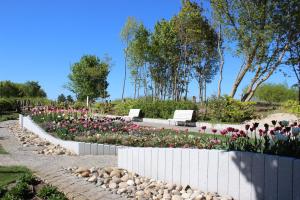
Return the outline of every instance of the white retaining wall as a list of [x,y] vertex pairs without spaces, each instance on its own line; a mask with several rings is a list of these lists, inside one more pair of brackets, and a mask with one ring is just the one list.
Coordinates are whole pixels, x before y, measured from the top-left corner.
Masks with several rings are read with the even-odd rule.
[[24,128],[37,135],[41,138],[53,144],[62,146],[63,147],[69,150],[78,155],[116,155],[117,153],[117,149],[122,147],[120,146],[103,144],[89,143],[71,141],[67,141],[56,138],[49,134],[40,127],[34,122],[33,122],[29,116],[27,116],[19,115],[19,123],[20,127]]
[[126,148],[118,149],[118,166],[137,173],[141,175],[155,179],[184,185],[188,184],[193,188],[197,188],[203,191],[217,192],[224,195],[228,194],[236,199],[245,200],[300,200],[300,159],[296,159],[285,157],[260,154],[256,153],[214,150],[173,148],[146,148],[128,147]]

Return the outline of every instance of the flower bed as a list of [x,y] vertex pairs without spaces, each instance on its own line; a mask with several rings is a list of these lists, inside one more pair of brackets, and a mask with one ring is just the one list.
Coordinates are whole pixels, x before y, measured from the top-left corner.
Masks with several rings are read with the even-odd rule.
[[159,129],[151,127],[144,127],[125,120],[121,118],[96,117],[87,110],[62,110],[54,108],[39,108],[32,111],[31,115],[32,119],[48,132],[62,139],[89,142],[113,144],[128,146],[153,147],[183,147],[231,150],[255,152],[296,157],[300,158],[300,140],[299,133],[300,129],[297,123],[290,124],[286,121],[278,122],[274,121],[272,125],[265,124],[263,129],[258,129],[258,122],[251,125],[246,125],[244,130],[240,130],[229,127],[223,130],[212,129],[210,134],[207,134],[206,127],[201,127],[198,133],[190,133],[187,129],[184,131],[176,129]]

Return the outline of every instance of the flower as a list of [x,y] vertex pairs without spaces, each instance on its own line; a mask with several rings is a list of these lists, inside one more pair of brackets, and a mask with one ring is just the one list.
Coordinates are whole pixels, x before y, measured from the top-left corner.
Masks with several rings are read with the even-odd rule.
[[212,129],[212,133],[213,131],[214,135],[217,131],[217,129]]
[[225,135],[229,132],[225,129],[220,131],[221,135]]
[[259,135],[262,136],[263,136],[264,132],[262,129],[259,129]]
[[277,121],[276,120],[272,120],[271,122],[273,125],[274,127],[276,125]]
[[245,127],[246,130],[249,130],[250,126],[249,124],[246,124]]
[[201,128],[202,130],[206,130],[206,126],[202,126]]

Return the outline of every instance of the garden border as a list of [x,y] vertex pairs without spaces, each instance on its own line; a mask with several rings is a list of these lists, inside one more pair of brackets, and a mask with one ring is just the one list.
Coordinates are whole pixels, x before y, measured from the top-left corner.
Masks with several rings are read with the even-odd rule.
[[131,147],[118,149],[118,167],[126,169],[137,173],[142,176],[144,176],[158,180],[184,185],[189,185],[193,188],[197,188],[205,192],[217,192],[222,195],[231,195],[234,199],[249,200],[272,200],[276,199],[295,200],[300,200],[300,192],[299,188],[300,182],[300,159],[295,158],[254,153],[246,152],[214,150],[201,149],[167,148]]
[[122,146],[112,145],[106,144],[88,143],[72,141],[67,141],[56,138],[49,134],[38,125],[34,122],[32,120],[29,116],[24,116],[20,114],[19,117],[19,124],[21,128],[24,128],[37,135],[41,138],[53,144],[62,146],[68,150],[69,150],[77,155],[117,155],[117,149],[122,148]]

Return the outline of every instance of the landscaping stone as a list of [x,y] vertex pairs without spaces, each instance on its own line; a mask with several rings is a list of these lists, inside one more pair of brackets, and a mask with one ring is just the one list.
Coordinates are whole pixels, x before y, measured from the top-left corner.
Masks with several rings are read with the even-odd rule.
[[94,187],[100,187],[104,189],[109,191],[114,194],[118,194],[129,199],[145,200],[149,199],[166,200],[233,200],[233,198],[228,196],[220,196],[219,194],[210,192],[207,193],[201,192],[198,190],[194,190],[188,185],[183,186],[156,180],[144,177],[140,177],[138,174],[130,172],[124,169],[114,168],[110,167],[98,168],[91,168],[90,170],[80,167],[71,167],[64,169],[69,173],[73,174],[75,176],[79,176],[84,178],[88,182],[96,183]]
[[18,125],[14,125],[8,127],[10,133],[14,135],[22,144],[24,148],[31,147],[40,147],[34,150],[34,151],[39,154],[50,155],[75,155],[70,151],[64,148],[59,145],[55,145],[48,142],[40,138],[36,135],[26,130],[21,129]]

